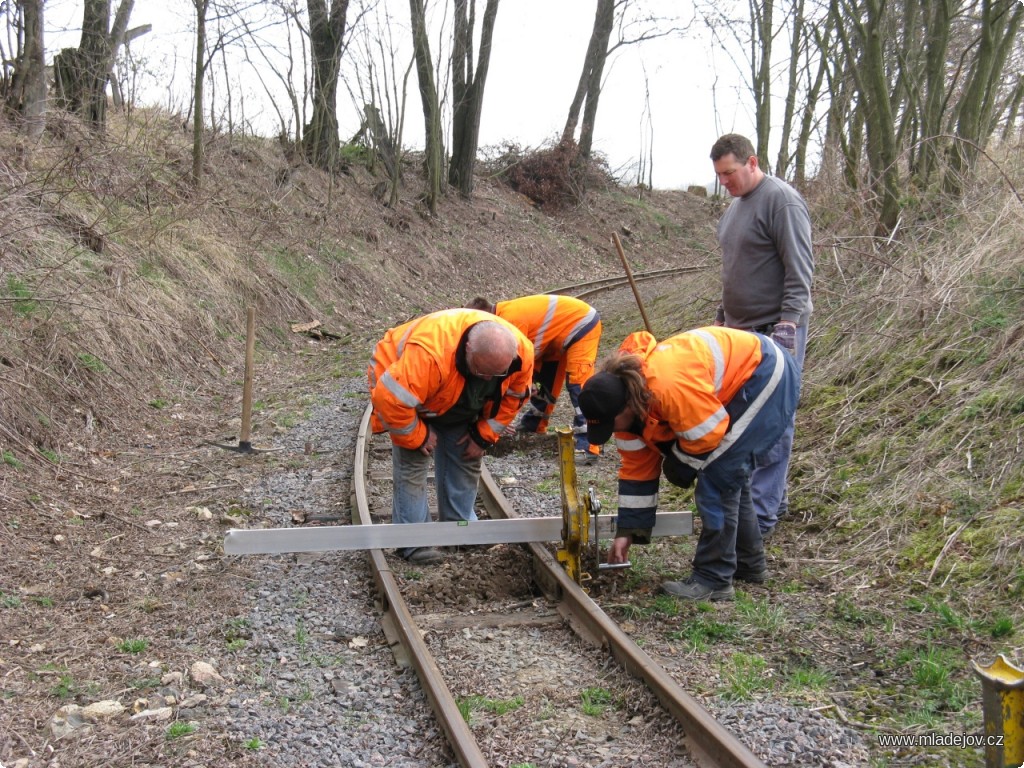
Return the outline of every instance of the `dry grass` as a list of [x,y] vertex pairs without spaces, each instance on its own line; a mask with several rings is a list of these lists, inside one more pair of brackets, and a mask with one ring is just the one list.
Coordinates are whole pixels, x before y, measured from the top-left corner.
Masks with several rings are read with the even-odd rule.
[[[433,219],[415,202],[416,168],[408,167],[406,200],[392,210],[373,199],[374,178],[361,168],[334,178],[291,163],[278,144],[235,136],[209,136],[203,187],[189,185],[191,140],[176,119],[142,111],[97,142],[71,118],[55,118],[41,143],[31,147],[0,124],[0,508],[4,563],[0,593],[18,596],[29,586],[72,603],[65,617],[32,605],[0,612],[0,633],[18,642],[88,627],[81,589],[101,576],[89,553],[108,540],[103,562],[140,575],[131,586],[113,577],[125,626],[150,623],[173,658],[175,626],[196,607],[167,588],[157,535],[135,521],[139,511],[184,509],[183,487],[217,488],[206,495],[227,507],[240,486],[236,468],[202,467],[190,458],[201,440],[237,436],[246,307],[256,307],[258,399],[254,439],[301,415],[310,393],[363,370],[370,344],[383,329],[407,317],[484,294],[500,299],[621,272],[609,235],[619,231],[635,270],[712,261],[717,205],[681,193],[645,192],[642,199],[616,188],[593,189],[585,204],[550,217],[492,179],[479,179],[473,202],[449,197]],[[771,584],[771,598],[816,618],[797,624],[783,645],[817,642],[842,661],[855,651],[900,680],[930,643],[957,655],[963,685],[971,656],[1024,658],[1024,460],[1024,208],[993,169],[983,168],[974,192],[961,204],[906,218],[892,243],[868,237],[859,203],[837,187],[810,190],[818,258],[814,317],[791,489],[796,518],[771,547],[784,591]],[[664,334],[710,322],[718,291],[717,272],[713,268],[680,281],[667,296],[648,288],[654,330]],[[887,728],[910,727],[894,713],[918,709],[911,691],[889,688],[858,699],[863,680],[852,678],[830,699],[852,718]],[[934,694],[935,716],[947,725],[977,730],[976,714],[948,690]],[[82,679],[107,679],[89,650],[106,642],[99,627],[67,651]],[[326,346],[290,332],[290,323],[316,319],[343,338]],[[44,722],[56,706],[43,681],[24,721]],[[219,587],[214,570],[178,576],[213,592]],[[606,348],[641,323],[608,326]],[[1019,151],[1003,165],[1023,188]],[[54,546],[54,532],[74,533],[74,545]]]
[[[953,584],[989,597],[1024,595],[1024,576],[1021,571],[1024,475],[1020,438],[1024,420],[1024,205],[996,185],[938,219],[913,223],[894,244],[832,234],[819,268],[813,356],[809,363],[800,442],[805,452],[797,482],[806,493],[802,511],[838,540],[833,546],[845,548],[850,581],[870,581],[886,576],[892,583]],[[975,536],[986,527],[999,533]]]

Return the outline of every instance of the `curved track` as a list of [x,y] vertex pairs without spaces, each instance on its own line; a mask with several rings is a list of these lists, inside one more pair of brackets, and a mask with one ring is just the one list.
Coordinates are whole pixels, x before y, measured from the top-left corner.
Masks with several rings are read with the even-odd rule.
[[[719,768],[764,768],[764,764],[717,721],[639,646],[574,582],[544,544],[524,545],[532,558],[535,583],[569,626],[589,644],[602,648],[627,674],[643,682],[682,729],[686,749],[697,765]],[[417,673],[430,704],[456,758],[461,766],[483,767],[489,764],[426,642],[425,635],[403,597],[400,585],[382,549],[369,551],[371,570],[382,600],[385,626]],[[355,453],[353,521],[373,525],[368,491],[371,439],[368,430],[370,410],[368,406],[362,420]],[[492,518],[518,517],[485,466],[481,477],[481,501]],[[575,296],[626,285],[622,278],[573,286]],[[652,279],[695,270],[701,267],[645,273],[643,279]]]
[[[585,298],[605,291],[614,290],[628,285],[628,281],[620,276],[603,278],[554,289],[546,293],[572,295],[578,298]],[[702,264],[636,273],[632,276],[635,283],[674,277],[684,274],[698,272],[708,268],[709,264]]]

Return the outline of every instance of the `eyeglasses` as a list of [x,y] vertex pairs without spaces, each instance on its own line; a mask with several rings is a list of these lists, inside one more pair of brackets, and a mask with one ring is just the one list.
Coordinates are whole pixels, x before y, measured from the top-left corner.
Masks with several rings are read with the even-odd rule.
[[473,366],[469,365],[467,361],[467,366],[471,374],[475,377],[482,379],[489,380],[495,378],[503,378],[509,374],[509,367],[503,371],[495,373],[485,373],[481,371],[475,370]]
[[470,358],[474,356],[471,348],[467,346],[466,363],[470,373],[477,378],[488,380],[495,378],[503,378],[507,376],[511,366],[506,367],[505,370],[498,372],[486,372],[475,369],[474,365],[470,362]]

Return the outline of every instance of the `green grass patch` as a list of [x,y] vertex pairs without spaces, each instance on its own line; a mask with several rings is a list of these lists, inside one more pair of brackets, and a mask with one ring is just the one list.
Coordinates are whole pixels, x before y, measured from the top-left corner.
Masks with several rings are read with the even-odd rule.
[[303,253],[296,252],[279,246],[267,254],[267,259],[277,270],[288,284],[299,294],[308,300],[313,301],[317,295],[317,286],[323,282],[327,282],[327,277],[322,266],[312,258]]
[[167,740],[173,740],[190,735],[196,731],[198,727],[194,723],[179,721],[170,725],[167,730],[166,735]]
[[962,679],[966,663],[960,651],[931,644],[921,647],[903,649],[896,655],[896,663],[906,674],[906,684],[912,693],[914,706],[907,709],[907,721],[914,724],[933,725],[951,713],[958,713],[977,701],[977,697],[971,685]]
[[34,294],[27,284],[13,276],[9,276],[7,282],[7,292],[10,298],[13,299],[13,309],[15,314],[23,318],[29,318],[38,311],[38,303],[34,298]]
[[754,599],[746,593],[737,593],[735,602],[737,614],[752,624],[755,628],[769,635],[773,635],[781,631],[786,626],[785,610],[780,606],[772,605],[767,598]]
[[81,364],[87,369],[96,373],[105,373],[108,369],[104,362],[96,356],[90,353],[79,353],[76,357]]
[[753,699],[756,693],[771,689],[772,683],[770,679],[766,678],[767,662],[763,657],[739,652],[735,652],[720,665],[721,675],[725,685],[722,695],[728,699],[741,701]]
[[505,700],[497,700],[477,695],[473,695],[457,700],[457,706],[465,722],[472,723],[472,715],[474,711],[485,711],[500,716],[519,709],[524,705],[524,699],[520,696]]
[[50,690],[51,694],[62,700],[67,700],[73,698],[79,693],[80,689],[70,674],[63,674],[59,676],[57,683]]
[[613,703],[614,699],[612,692],[606,688],[600,687],[592,687],[584,689],[581,693],[582,709],[583,713],[589,716],[596,717],[600,716]]
[[808,666],[799,666],[787,672],[785,680],[785,690],[792,694],[803,694],[809,691],[823,691],[829,688],[834,681],[834,676],[829,672],[816,667]]
[[149,646],[149,641],[143,638],[135,638],[131,639],[124,639],[117,644],[117,647],[121,652],[134,655],[144,652]]
[[717,621],[708,616],[698,615],[687,622],[679,629],[669,633],[669,639],[676,641],[685,641],[692,650],[700,652],[707,651],[710,646],[718,642],[734,640],[739,637],[739,630],[735,625]]

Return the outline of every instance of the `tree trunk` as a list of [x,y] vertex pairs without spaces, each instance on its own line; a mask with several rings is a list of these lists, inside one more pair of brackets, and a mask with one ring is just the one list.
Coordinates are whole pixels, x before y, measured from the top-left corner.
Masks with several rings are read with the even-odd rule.
[[804,47],[804,5],[803,0],[795,0],[792,10],[792,25],[788,79],[781,139],[778,157],[774,171],[777,176],[784,178],[788,174],[790,158],[789,149],[796,107],[797,87],[801,56],[801,52]]
[[436,215],[443,176],[443,148],[439,101],[433,75],[433,65],[426,27],[425,12],[423,0],[410,0],[410,8],[413,37],[414,52],[425,127],[425,146],[424,169],[427,182],[425,201],[431,215]]
[[601,81],[607,57],[611,32],[614,26],[615,0],[598,0],[593,28],[576,92],[572,101],[562,135],[562,143],[573,141],[580,118],[580,113],[586,103],[579,143],[579,157],[584,158],[589,157],[593,141],[594,126],[600,94]]
[[65,49],[54,58],[55,97],[60,107],[81,115],[97,132],[105,129],[106,107],[106,88],[112,70],[117,49],[123,41],[135,0],[122,0],[115,17],[114,29],[110,28],[111,0],[85,0],[81,41],[78,49]]
[[751,33],[750,46],[751,44],[750,59],[755,116],[756,150],[760,165],[766,172],[770,171],[768,151],[771,123],[771,57],[773,38],[773,20],[774,0],[749,0]]
[[592,37],[593,47],[597,54],[591,62],[586,81],[586,96],[578,146],[578,158],[587,160],[591,155],[596,118],[601,91],[603,72],[607,59],[609,42],[614,24],[615,0],[599,0]]
[[871,171],[871,186],[878,200],[878,218],[876,233],[881,236],[890,235],[899,218],[899,169],[897,165],[896,133],[883,46],[883,37],[886,21],[884,0],[865,0],[864,7],[852,10],[845,15],[845,22],[856,37],[852,40],[844,29],[845,25],[841,20],[837,28],[848,59],[857,59],[856,65],[851,68],[866,126],[868,160]]
[[113,70],[119,49],[127,39],[127,29],[135,0],[122,0],[115,15],[114,21],[109,35],[110,55],[108,63],[107,78],[112,84],[112,102],[115,107],[122,106],[120,90],[113,81]]
[[34,138],[40,136],[44,128],[47,91],[46,85],[43,31],[43,0],[21,0],[24,30],[24,43],[16,60],[6,98],[7,107],[20,117],[23,133]]
[[313,107],[310,123],[305,127],[303,139],[304,152],[308,160],[317,167],[327,170],[335,168],[340,158],[340,142],[337,115],[337,95],[341,58],[344,48],[344,37],[349,0],[332,0],[329,13],[325,0],[307,0],[310,22],[310,37],[312,53]]
[[191,180],[195,190],[201,188],[204,149],[203,142],[203,123],[204,87],[206,64],[206,19],[209,0],[193,0],[196,13],[196,48],[194,78],[193,129],[192,170]]
[[940,146],[934,140],[942,131],[942,123],[946,100],[946,59],[949,42],[953,5],[951,0],[931,0],[930,4],[925,2],[927,47],[925,73],[925,89],[920,120],[920,136],[922,143],[919,151],[915,174],[920,186],[927,186],[938,164]]
[[806,179],[807,148],[810,142],[811,131],[816,117],[815,112],[821,88],[828,66],[828,60],[831,50],[828,44],[824,42],[827,36],[816,36],[820,53],[817,73],[813,82],[808,84],[808,89],[803,111],[794,159],[794,182],[800,186]]
[[454,108],[451,157],[448,178],[449,184],[458,188],[462,197],[467,199],[472,196],[474,171],[477,151],[484,90],[489,64],[494,26],[499,0],[487,0],[481,31],[481,44],[475,77],[473,70],[473,56],[472,47],[474,20],[474,0],[469,0],[470,10],[467,17],[467,0],[455,0],[455,24],[452,61]]
[[1024,14],[1024,4],[1018,2],[1010,6],[997,0],[982,0],[982,20],[979,25],[980,43],[960,99],[956,107],[956,135],[958,139],[947,152],[949,162],[943,184],[945,191],[957,195],[962,192],[964,175],[974,167],[979,148],[983,147],[992,129],[991,117],[996,100],[996,94],[1008,55]]

